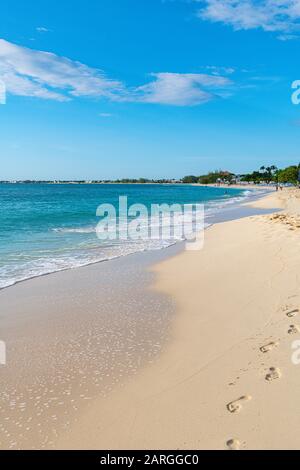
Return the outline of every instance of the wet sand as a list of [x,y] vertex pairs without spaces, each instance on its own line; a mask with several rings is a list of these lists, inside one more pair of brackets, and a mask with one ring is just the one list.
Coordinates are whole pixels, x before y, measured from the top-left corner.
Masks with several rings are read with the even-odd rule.
[[[127,436],[126,428],[128,424],[125,414],[131,410],[132,401],[143,399],[143,389],[130,395],[128,404],[126,400],[128,391],[147,373],[160,364],[164,365],[163,356],[172,348],[177,306],[177,300],[173,293],[153,288],[161,284],[151,266],[169,259],[176,259],[183,250],[183,243],[161,251],[141,253],[99,264],[29,280],[0,292],[0,310],[1,332],[0,339],[5,341],[7,346],[7,366],[0,366],[0,445],[2,449],[87,448],[150,447],[155,442],[155,447],[164,447],[166,440],[157,429],[152,429],[158,440],[144,439],[140,432],[124,441],[117,436],[115,425]],[[218,223],[259,213],[270,212],[270,208],[245,207],[230,207],[211,222]],[[150,391],[154,383],[158,388],[160,383],[155,374],[147,385]],[[105,440],[99,429],[106,431],[111,425],[112,435],[108,432]],[[156,422],[160,427],[159,418]]]
[[[136,374],[144,366],[156,359],[167,339],[173,309],[171,299],[165,295],[152,293],[148,288],[154,277],[147,269],[150,263],[163,259],[167,255],[166,251],[133,255],[108,262],[34,279],[4,290],[0,292],[0,302],[1,340],[6,342],[7,352],[7,365],[0,368],[0,447],[6,449],[51,448],[58,436],[74,422],[79,410],[83,411],[89,402],[97,397],[105,397],[114,389]],[[179,247],[171,247],[169,253],[176,253]]]

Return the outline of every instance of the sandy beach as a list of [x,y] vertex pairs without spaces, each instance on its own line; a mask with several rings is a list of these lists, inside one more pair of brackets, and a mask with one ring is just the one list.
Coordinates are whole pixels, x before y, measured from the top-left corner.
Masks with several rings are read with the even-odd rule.
[[298,248],[300,242],[299,193],[295,190],[287,190],[267,197],[255,203],[257,207],[285,209],[279,215],[256,216],[215,225],[207,231],[204,250],[197,252],[184,252],[155,266],[156,279],[154,289],[175,298],[177,314],[173,322],[170,338],[158,360],[131,381],[105,399],[96,400],[78,420],[77,424],[58,440],[57,448],[144,449],[297,449],[300,445],[297,429],[300,406],[298,395],[300,383],[300,369],[292,363],[292,342],[300,338],[299,318],[300,296],[298,267],[300,260]]
[[1,3],[2,31],[0,38],[0,403],[0,454],[14,457],[38,451],[41,460],[48,456],[61,463],[62,449],[70,462],[101,465],[199,465],[207,451],[300,450],[300,249],[300,80],[297,60],[300,42],[300,0],[116,0],[72,1],[5,0]]
[[[300,194],[297,189],[272,193],[245,206],[244,218],[217,223],[206,230],[204,248],[200,251],[185,252],[178,245],[156,253],[138,254],[104,263],[33,279],[0,292],[2,325],[1,338],[7,342],[8,364],[1,371],[1,448],[86,449],[294,449],[300,448],[300,438],[297,433],[297,418],[300,408],[297,392],[300,385],[300,367],[292,363],[293,342],[300,339],[300,293],[298,269],[300,258],[298,247],[300,243]],[[269,210],[268,214],[252,215],[260,209]]]

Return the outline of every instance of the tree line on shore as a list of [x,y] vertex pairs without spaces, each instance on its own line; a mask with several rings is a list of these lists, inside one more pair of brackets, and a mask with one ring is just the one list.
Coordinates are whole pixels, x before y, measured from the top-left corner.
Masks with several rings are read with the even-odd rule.
[[230,184],[241,183],[247,183],[260,184],[264,183],[269,184],[284,184],[288,183],[296,185],[299,181],[300,171],[300,164],[289,166],[283,169],[278,169],[275,165],[269,166],[263,166],[258,170],[248,174],[237,175],[228,171],[220,170],[214,171],[207,174],[198,176],[191,175],[183,178],[182,182],[186,184],[205,184],[203,185],[222,183]]
[[[107,184],[111,183],[118,184],[201,184],[205,185],[222,183],[229,184],[244,183],[263,184],[284,184],[288,183],[296,185],[300,182],[300,164],[289,166],[283,169],[278,169],[275,165],[269,166],[263,166],[258,170],[250,173],[239,175],[223,170],[217,170],[201,176],[190,175],[178,180],[174,179],[149,179],[145,178],[131,179],[131,178],[112,180],[54,180],[44,181],[30,180],[14,181],[14,183],[31,184]],[[5,181],[1,180],[0,184],[11,183],[11,181]]]

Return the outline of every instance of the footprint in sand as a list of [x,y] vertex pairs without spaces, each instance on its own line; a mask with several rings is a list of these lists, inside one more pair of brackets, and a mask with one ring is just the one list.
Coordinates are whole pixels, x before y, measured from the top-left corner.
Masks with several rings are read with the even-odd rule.
[[271,351],[273,349],[279,345],[279,342],[271,342],[261,347],[260,350],[262,353],[266,353]]
[[270,382],[281,378],[282,375],[280,370],[279,368],[271,367],[269,370],[269,371],[265,378],[266,380],[266,381]]
[[231,413],[237,413],[241,411],[243,402],[251,401],[252,397],[248,395],[245,396],[243,396],[236,400],[232,402],[227,405],[227,410]]
[[290,325],[289,329],[288,330],[288,334],[295,334],[299,333],[300,329],[299,329],[298,325]]
[[233,439],[229,439],[226,444],[228,449],[233,451],[240,450],[241,444],[239,440]]
[[286,316],[290,318],[294,317],[299,313],[299,309],[292,309],[294,310],[289,310],[286,314]]

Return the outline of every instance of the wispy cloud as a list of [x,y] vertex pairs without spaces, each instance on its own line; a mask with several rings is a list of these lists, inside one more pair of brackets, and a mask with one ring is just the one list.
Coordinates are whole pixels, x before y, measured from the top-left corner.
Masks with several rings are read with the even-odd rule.
[[152,74],[154,80],[147,84],[136,88],[133,95],[134,100],[146,103],[157,103],[169,105],[185,106],[198,105],[205,103],[221,95],[222,90],[232,85],[232,83],[228,78],[221,76],[202,74],[189,74],[167,73]]
[[51,31],[47,28],[42,26],[38,27],[36,29],[37,32],[42,33],[50,32]]
[[288,41],[292,40],[299,39],[299,36],[295,34],[290,34],[284,33],[279,35],[278,34],[277,39],[278,39],[282,41]]
[[[201,73],[197,74],[181,73],[159,73],[151,74],[149,82],[141,86],[127,87],[121,81],[111,79],[102,71],[88,66],[76,61],[47,52],[34,50],[13,44],[0,38],[0,78],[5,82],[8,93],[20,96],[25,96],[62,101],[66,101],[76,97],[84,97],[105,98],[112,101],[125,102],[153,103],[167,105],[184,106],[199,105],[225,95],[225,91],[231,88],[233,83],[228,77],[220,75],[216,67],[210,70],[210,74]],[[225,73],[232,73],[231,69]]]
[[208,66],[202,67],[209,72],[214,75],[230,75],[237,71],[235,67],[231,67],[217,66],[212,65]]
[[71,97],[88,96],[113,98],[114,94],[122,91],[122,84],[118,81],[109,79],[99,70],[91,68],[79,62],[71,60],[67,58],[58,56],[52,53],[34,50],[16,45],[2,39],[0,39],[0,75],[2,79],[6,84],[7,92],[15,95],[36,97],[61,101],[69,100]]
[[284,40],[294,39],[295,35],[287,34],[300,31],[300,0],[193,0],[201,4],[197,15],[202,19],[214,22],[221,22],[225,24],[230,25],[236,30],[246,30],[260,28],[266,31],[285,33],[278,36],[279,39]]

